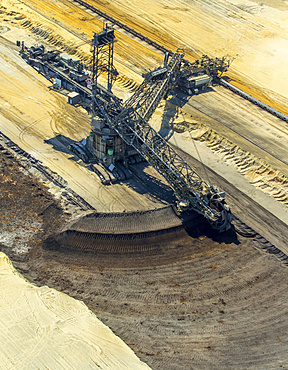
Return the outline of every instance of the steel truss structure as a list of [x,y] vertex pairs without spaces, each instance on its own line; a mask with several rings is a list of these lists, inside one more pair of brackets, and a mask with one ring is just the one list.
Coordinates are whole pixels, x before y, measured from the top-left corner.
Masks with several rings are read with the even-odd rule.
[[116,70],[113,65],[114,43],[115,36],[114,33],[114,29],[110,28],[106,25],[102,32],[98,33],[94,33],[94,36],[92,42],[93,46],[92,69],[92,81],[97,88],[97,80],[101,73],[107,73],[107,90],[111,93],[112,86],[118,74]]
[[[101,33],[94,34],[93,43],[93,62],[92,79],[94,83],[92,91],[85,86],[87,74],[83,72],[78,62],[74,62],[72,67],[62,58],[58,57],[59,52],[55,51],[45,53],[43,47],[22,50],[21,54],[31,65],[48,78],[53,78],[61,80],[61,85],[69,91],[73,90],[79,93],[83,103],[91,103],[93,116],[97,116],[111,131],[115,131],[128,146],[132,146],[142,156],[164,177],[173,189],[178,200],[178,204],[181,209],[193,209],[205,217],[215,229],[222,231],[230,229],[232,217],[229,207],[225,202],[225,193],[220,192],[217,188],[206,183],[183,159],[147,122],[155,110],[160,101],[170,89],[182,79],[189,75],[210,69],[210,74],[217,75],[218,71],[222,72],[227,66],[225,59],[214,60],[204,57],[201,62],[190,64],[183,60],[184,54],[183,49],[178,49],[170,58],[170,62],[165,59],[164,67],[157,68],[153,71],[146,74],[143,82],[132,96],[123,104],[111,91],[112,84],[117,74],[113,64],[114,30],[107,27]],[[87,154],[88,161],[91,156],[88,147],[75,143],[75,150],[82,159]],[[97,84],[97,79],[102,72],[107,72],[108,91]]]
[[213,227],[221,231],[229,229],[231,225],[232,218],[229,207],[225,202],[225,193],[221,192],[216,188],[206,183],[195,170],[193,170],[173,148],[149,125],[147,121],[152,115],[160,101],[167,92],[177,81],[185,51],[177,49],[167,66],[155,70],[146,75],[145,79],[130,99],[126,101],[119,114],[115,117],[108,117],[104,112],[105,117],[109,124],[127,144],[132,146],[163,176],[173,189],[178,201],[178,205],[183,209],[192,209],[203,215],[210,223]]
[[156,108],[160,101],[165,95],[173,86],[177,82],[182,61],[184,57],[184,50],[178,48],[176,52],[173,55],[168,65],[147,74],[141,85],[137,89],[135,92],[124,104],[125,108],[129,108],[133,107],[141,117],[148,121],[154,112]]
[[202,55],[201,59],[194,62],[193,63],[186,61],[183,63],[185,67],[183,70],[183,76],[187,75],[190,73],[194,74],[201,73],[206,73],[210,76],[215,80],[221,77],[223,73],[227,71],[233,60],[233,58],[228,55],[221,58],[211,58],[206,55]]
[[221,231],[229,229],[231,221],[229,206],[226,205],[224,200],[225,194],[219,193],[218,189],[207,184],[183,159],[133,108],[123,110],[113,123],[112,127],[128,145],[132,145],[166,180],[173,189],[181,209],[192,209],[203,215],[211,224],[215,228]]

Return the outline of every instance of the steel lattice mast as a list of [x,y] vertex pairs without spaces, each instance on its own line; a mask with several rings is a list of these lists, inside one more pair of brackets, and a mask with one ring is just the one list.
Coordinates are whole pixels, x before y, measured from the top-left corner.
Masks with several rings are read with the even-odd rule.
[[93,47],[92,68],[92,80],[95,86],[97,86],[97,79],[101,73],[107,73],[107,90],[111,92],[113,82],[115,81],[117,75],[116,70],[113,65],[114,43],[115,36],[114,33],[114,29],[110,28],[106,25],[106,26],[101,33],[95,33],[92,42]]

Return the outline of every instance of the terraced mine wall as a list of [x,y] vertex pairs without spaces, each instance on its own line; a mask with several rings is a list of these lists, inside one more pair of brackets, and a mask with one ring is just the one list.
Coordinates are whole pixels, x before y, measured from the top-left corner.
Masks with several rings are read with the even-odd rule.
[[288,122],[288,117],[280,112],[271,107],[255,98],[241,90],[231,84],[225,80],[223,79],[219,79],[219,83],[233,92],[239,95],[245,99],[248,100],[254,104],[265,110],[270,113],[284,121]]
[[[82,0],[73,0],[73,2],[76,2],[82,6],[115,25],[116,25],[127,32],[145,42],[149,45],[162,52],[167,53],[171,56],[173,55],[173,52],[167,48],[152,40],[146,36],[126,25],[102,11],[96,8],[90,4]],[[217,80],[218,83],[244,98],[257,105],[263,109],[283,120],[288,122],[288,117],[280,112],[262,102],[241,90],[237,88],[228,82],[221,78]],[[184,59],[184,61],[188,61]]]

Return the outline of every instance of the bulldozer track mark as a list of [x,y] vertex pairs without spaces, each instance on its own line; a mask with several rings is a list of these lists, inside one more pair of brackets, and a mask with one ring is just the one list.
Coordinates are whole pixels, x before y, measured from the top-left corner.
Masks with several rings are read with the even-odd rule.
[[[208,116],[210,115],[206,113],[203,113],[200,109],[193,106],[193,110],[194,109],[199,112],[206,115],[211,118],[225,126],[230,130],[242,138],[249,142],[254,146],[260,149],[268,154],[273,158],[287,166],[287,162],[283,161],[280,157],[273,154],[273,151],[269,151],[265,148],[256,143],[248,137],[243,135],[240,132],[239,134],[239,130],[236,130],[224,122],[223,119],[220,123],[220,120],[216,118]],[[213,145],[215,147],[217,147],[218,143],[214,143],[210,145],[210,148],[213,149]],[[243,159],[239,157],[239,163],[241,159],[242,162],[243,160]],[[233,157],[234,159],[235,161],[235,157]],[[283,133],[285,133],[284,130]]]

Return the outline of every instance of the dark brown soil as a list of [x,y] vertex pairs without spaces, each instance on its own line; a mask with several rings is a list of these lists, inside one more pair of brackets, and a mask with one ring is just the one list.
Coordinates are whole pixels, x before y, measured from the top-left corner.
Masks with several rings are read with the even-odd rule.
[[[26,252],[28,250],[36,250],[41,248],[42,242],[52,233],[59,229],[65,223],[65,218],[60,203],[49,193],[47,188],[43,184],[29,176],[25,171],[21,165],[10,153],[0,146],[0,205],[1,211],[0,215],[1,239],[1,250],[7,254],[11,259],[28,259]],[[22,248],[23,242],[27,248]]]
[[[11,232],[11,243],[2,241],[1,248],[11,259],[16,268],[29,280],[38,285],[47,285],[85,302],[90,309],[134,350],[139,357],[154,369],[269,368],[286,368],[288,361],[288,304],[288,270],[275,257],[263,252],[256,240],[241,237],[233,231],[220,235],[213,232],[196,234],[192,231],[178,230],[173,234],[161,235],[161,244],[157,238],[159,246],[151,251],[125,253],[122,249],[113,253],[82,253],[63,251],[53,251],[42,248],[43,240],[61,228],[69,217],[43,185],[24,174],[19,164],[6,152],[2,151],[0,157],[1,231]],[[17,247],[21,242],[21,234],[17,245],[14,231],[25,226],[29,229],[34,223],[41,224],[27,242],[31,248],[28,253],[17,253]],[[151,238],[151,244],[156,242]]]

